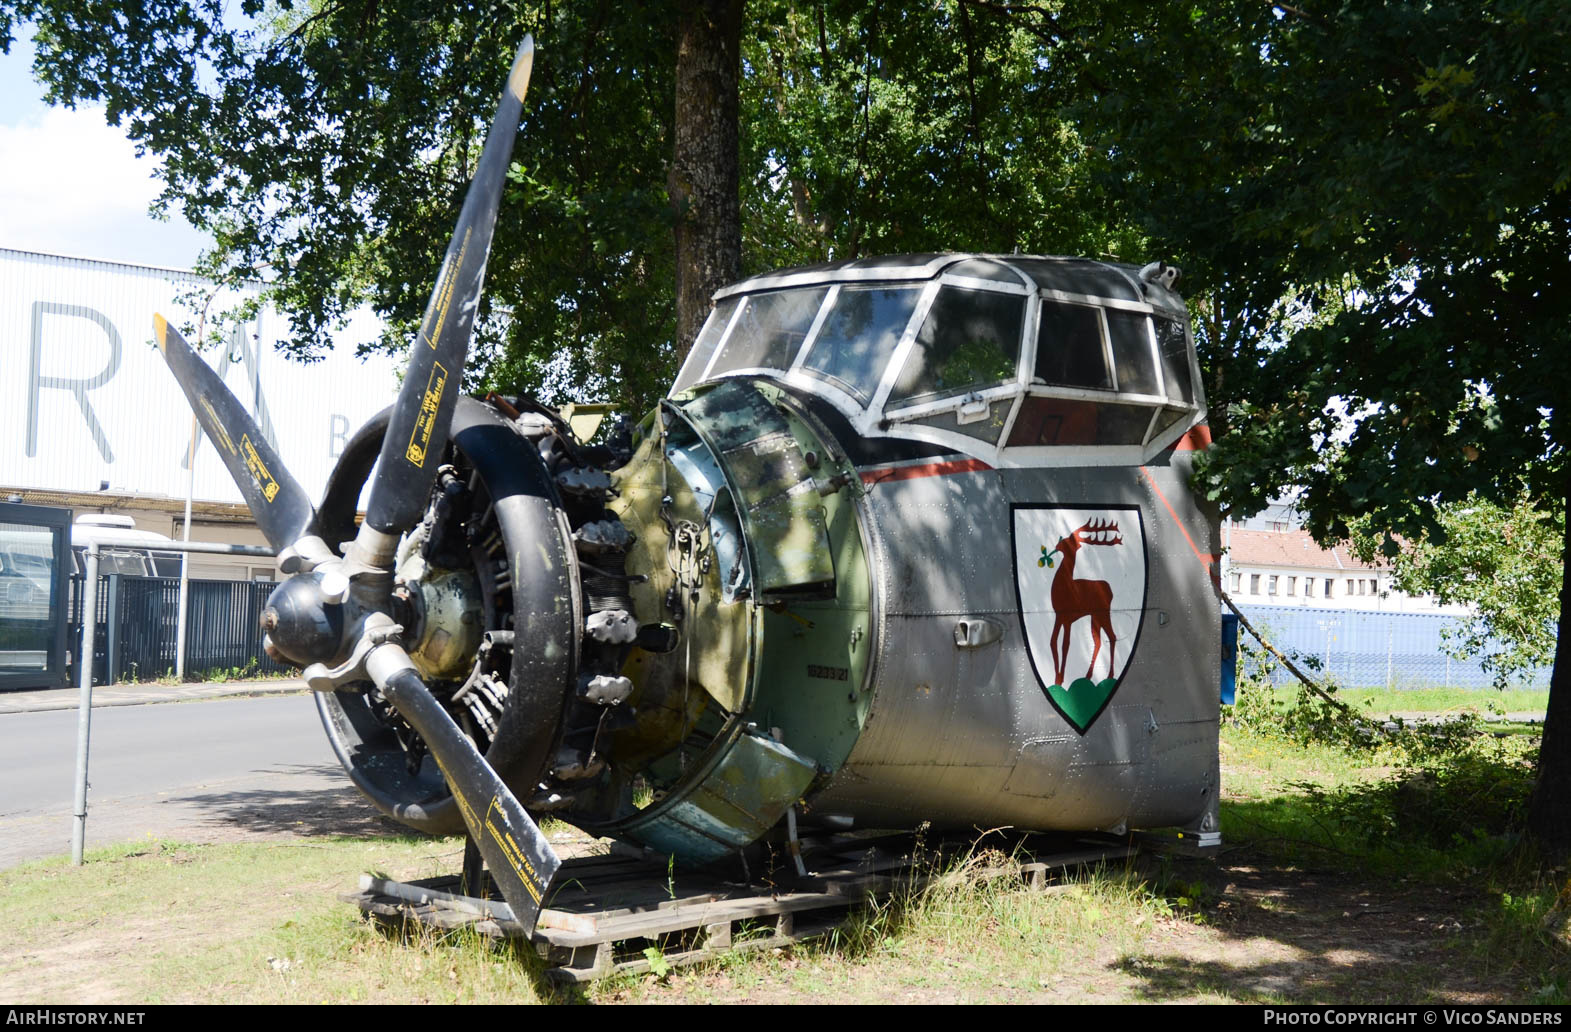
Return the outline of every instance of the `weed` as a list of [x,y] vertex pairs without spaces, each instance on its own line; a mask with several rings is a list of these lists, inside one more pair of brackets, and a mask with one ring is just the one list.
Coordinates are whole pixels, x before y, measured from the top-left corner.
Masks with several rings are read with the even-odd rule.
[[671,972],[671,967],[662,950],[657,946],[652,946],[645,949],[643,953],[648,962],[650,973],[659,978],[663,979]]
[[257,681],[294,679],[300,677],[297,670],[289,669],[268,671],[262,670],[258,658],[252,657],[239,666],[217,667],[189,670],[183,679],[176,676],[173,667],[166,668],[162,674],[145,681],[136,676],[122,679],[122,683],[154,683],[167,686],[176,686],[186,683],[227,683],[233,681]]

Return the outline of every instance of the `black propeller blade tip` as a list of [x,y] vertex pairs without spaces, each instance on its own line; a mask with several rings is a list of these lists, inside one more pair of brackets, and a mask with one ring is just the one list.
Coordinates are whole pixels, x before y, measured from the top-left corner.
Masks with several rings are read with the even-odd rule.
[[309,499],[238,399],[163,316],[154,313],[155,341],[163,358],[182,389],[200,425],[210,438],[261,530],[276,552],[287,548],[307,532],[316,517]]

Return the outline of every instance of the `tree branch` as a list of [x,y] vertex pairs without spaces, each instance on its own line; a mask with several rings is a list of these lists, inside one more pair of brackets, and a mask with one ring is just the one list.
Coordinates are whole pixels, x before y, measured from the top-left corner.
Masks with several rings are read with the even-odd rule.
[[1346,716],[1356,716],[1355,712],[1346,704],[1335,698],[1301,671],[1290,659],[1262,636],[1243,614],[1225,591],[1219,593],[1223,602],[1238,618],[1242,627],[1274,656],[1312,692],[1341,711]]
[[[1059,22],[1051,11],[1034,5],[1002,3],[994,0],[961,0],[961,8],[972,7],[1009,20],[1048,45],[1067,45],[1073,43],[1075,51],[1082,56],[1091,56],[1091,48],[1075,38],[1074,30],[1067,28]],[[1083,68],[1078,71],[1098,92],[1110,92],[1110,86]]]

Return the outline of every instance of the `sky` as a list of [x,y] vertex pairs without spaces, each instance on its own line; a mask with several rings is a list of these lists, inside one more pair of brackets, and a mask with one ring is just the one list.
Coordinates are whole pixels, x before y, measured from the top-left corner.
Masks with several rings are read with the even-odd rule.
[[33,49],[29,38],[18,38],[8,54],[0,55],[0,247],[186,269],[190,269],[209,238],[175,215],[163,223],[147,215],[148,206],[159,192],[158,162],[149,156],[140,156],[121,130],[107,125],[102,106],[71,109],[49,107],[42,99],[43,89],[31,76]]

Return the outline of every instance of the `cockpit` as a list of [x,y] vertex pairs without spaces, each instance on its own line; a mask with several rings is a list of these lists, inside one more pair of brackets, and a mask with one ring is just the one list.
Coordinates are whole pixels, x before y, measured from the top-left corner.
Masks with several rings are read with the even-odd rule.
[[722,290],[673,388],[673,396],[716,379],[744,376],[773,378],[831,405],[862,435],[931,441],[1005,465],[1140,463],[1178,439],[1203,416],[1204,405],[1186,310],[1164,269],[1073,259],[1014,256],[915,255],[868,259],[786,270],[744,281]]

